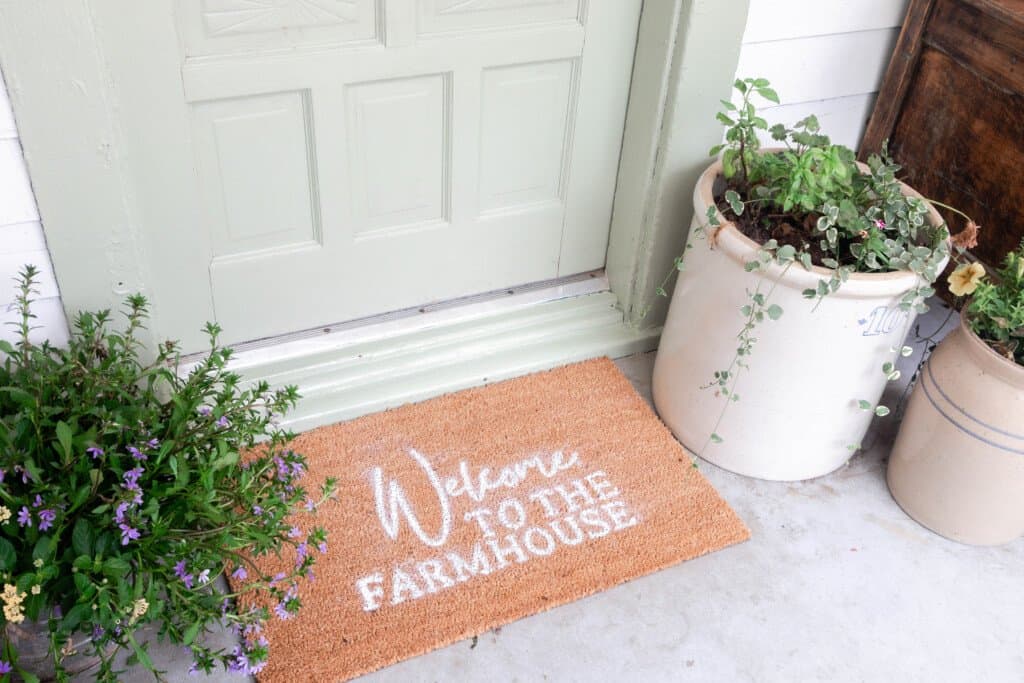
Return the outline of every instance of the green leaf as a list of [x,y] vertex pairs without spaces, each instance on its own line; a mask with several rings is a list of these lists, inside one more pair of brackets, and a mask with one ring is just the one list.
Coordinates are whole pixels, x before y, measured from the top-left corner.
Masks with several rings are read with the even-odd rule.
[[130,572],[131,568],[130,564],[125,560],[118,558],[108,558],[103,565],[103,573],[113,578],[120,578],[126,575]]
[[767,308],[766,312],[769,318],[774,321],[779,319],[783,315],[783,310],[780,306],[776,304],[772,304]]
[[56,426],[56,434],[66,459],[71,457],[72,449],[73,435],[71,427],[63,421],[59,421]]
[[131,632],[127,632],[127,637],[132,647],[135,654],[143,665],[148,669],[152,671],[154,668],[153,663],[145,649],[138,644]]
[[40,683],[40,678],[36,675],[19,667],[16,670],[24,682],[25,683]]
[[723,438],[716,433],[712,433],[710,437],[711,441],[714,443],[721,443],[723,442]]
[[758,94],[765,99],[770,101],[776,104],[780,104],[780,99],[776,92],[772,89],[767,87],[758,87],[757,90]]
[[900,355],[904,357],[910,357],[913,353],[913,348],[909,346],[903,346],[900,350]]
[[878,405],[874,411],[877,416],[882,417],[889,415],[891,411],[889,408],[883,405]]
[[16,555],[14,547],[7,539],[0,537],[0,571],[8,572],[13,569],[16,561]]
[[862,399],[858,401],[858,405],[861,410],[867,411],[872,409],[872,404],[868,401]]
[[33,549],[32,554],[33,560],[45,560],[49,559],[51,543],[51,538],[48,536],[43,536],[38,539]]
[[776,251],[776,258],[782,262],[787,262],[793,259],[796,253],[796,248],[790,244],[785,244]]
[[725,200],[729,203],[730,207],[737,216],[742,215],[744,209],[744,205],[738,193],[733,190],[728,190],[725,194]]
[[88,522],[85,518],[79,518],[74,525],[72,533],[72,546],[76,554],[81,555],[89,555],[92,551],[92,533],[91,528]]
[[186,646],[191,645],[197,636],[202,625],[202,623],[197,621],[191,624],[186,630],[183,635],[182,644]]

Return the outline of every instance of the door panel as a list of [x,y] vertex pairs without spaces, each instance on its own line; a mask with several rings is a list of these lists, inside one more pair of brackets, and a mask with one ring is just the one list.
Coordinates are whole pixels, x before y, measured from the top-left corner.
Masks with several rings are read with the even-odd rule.
[[[104,41],[114,42],[112,75],[141,105],[122,114],[128,144],[137,143],[135,175],[160,167],[193,181],[170,188],[182,194],[177,213],[154,211],[167,202],[168,186],[142,182],[133,196],[146,220],[139,230],[154,255],[152,293],[176,328],[166,332],[196,346],[188,327],[215,316],[229,342],[243,341],[603,267],[640,0],[161,0],[117,12],[113,0],[92,0],[107,8]],[[161,56],[164,64],[177,63],[176,73],[119,63],[115,57],[133,55],[123,30],[147,25],[154,35],[133,35],[130,41],[157,43],[168,10],[176,17],[178,54]],[[194,290],[207,285],[210,305],[174,296],[183,277]],[[154,118],[132,114],[153,109],[145,98],[178,104]],[[195,205],[195,220],[187,220],[186,207]]]

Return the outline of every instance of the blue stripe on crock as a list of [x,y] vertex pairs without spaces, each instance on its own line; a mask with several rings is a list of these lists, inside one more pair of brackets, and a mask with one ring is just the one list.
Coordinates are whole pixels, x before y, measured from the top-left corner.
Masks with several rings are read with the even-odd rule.
[[989,424],[973,416],[954,402],[938,383],[933,374],[930,359],[926,366],[926,371],[933,385],[942,397],[946,401],[954,408],[966,417],[985,428],[992,431],[1016,440],[1024,441],[1024,435],[1020,435],[1009,432]]
[[[956,421],[947,413],[940,408],[928,389],[926,380],[919,383],[925,395],[936,411],[958,429],[969,436],[988,445],[1001,450],[1020,455],[1024,455],[1024,449],[1016,449],[995,442],[968,429]],[[939,385],[936,385],[937,390]]]

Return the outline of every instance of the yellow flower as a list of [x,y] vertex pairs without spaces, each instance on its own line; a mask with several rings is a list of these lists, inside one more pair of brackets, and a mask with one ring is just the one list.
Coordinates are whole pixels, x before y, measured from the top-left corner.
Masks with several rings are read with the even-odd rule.
[[9,508],[5,506],[0,506],[0,523],[5,523],[11,518],[12,514]]
[[956,296],[964,296],[973,293],[986,273],[984,267],[979,263],[975,262],[970,264],[959,266],[948,278],[949,290]]
[[31,587],[30,591],[33,595],[37,595],[40,594],[41,590],[41,586],[37,584]]

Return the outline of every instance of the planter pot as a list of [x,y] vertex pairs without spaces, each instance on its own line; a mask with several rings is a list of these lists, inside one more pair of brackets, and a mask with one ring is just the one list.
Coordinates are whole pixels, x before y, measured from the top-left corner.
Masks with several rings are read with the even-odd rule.
[[[694,193],[695,218],[691,227],[691,247],[686,253],[659,346],[653,376],[653,396],[658,413],[685,447],[722,468],[744,475],[771,480],[801,480],[824,475],[845,464],[863,437],[874,414],[858,408],[858,399],[877,403],[887,383],[881,365],[895,357],[915,314],[899,309],[900,298],[920,283],[917,275],[907,272],[852,275],[839,291],[815,306],[801,294],[831,276],[830,270],[794,265],[787,271],[773,263],[766,271],[747,273],[744,268],[760,247],[723,218],[715,242],[692,235],[713,202],[712,187],[722,168],[718,161],[701,175]],[[730,367],[737,345],[736,336],[744,322],[739,309],[749,303],[748,290],[765,292],[778,281],[769,303],[777,304],[785,310],[780,320],[760,323],[748,369],[742,370],[735,391],[740,398],[723,411],[726,400],[707,387],[715,372]],[[712,431],[722,436],[722,443],[707,443]],[[929,221],[940,224],[941,217],[932,209]],[[905,193],[919,196],[907,187]]]
[[887,481],[893,497],[910,516],[925,526],[950,539],[976,545],[1004,544],[1024,535],[1024,368],[998,355],[962,323],[936,349],[922,371],[909,403],[889,461]]
[[[45,621],[25,621],[19,624],[5,624],[5,635],[18,652],[18,667],[37,676],[41,683],[48,683],[56,680],[56,670],[49,652],[49,632]],[[70,651],[64,658],[62,662],[65,671],[72,677],[90,672],[100,664],[100,658],[92,654],[93,648],[91,639],[85,634],[76,634],[72,639]]]

